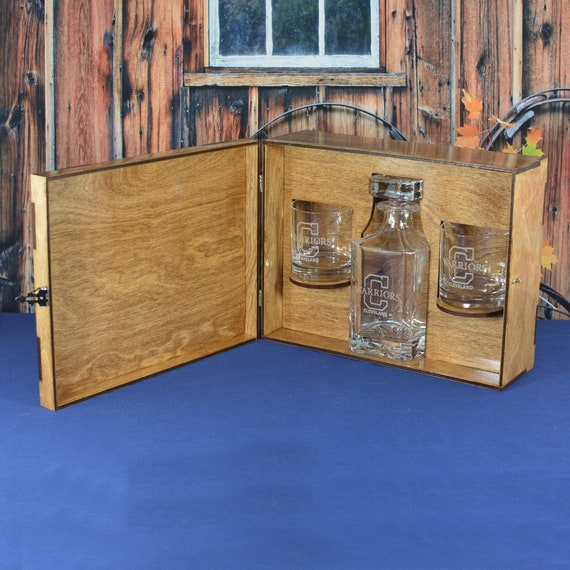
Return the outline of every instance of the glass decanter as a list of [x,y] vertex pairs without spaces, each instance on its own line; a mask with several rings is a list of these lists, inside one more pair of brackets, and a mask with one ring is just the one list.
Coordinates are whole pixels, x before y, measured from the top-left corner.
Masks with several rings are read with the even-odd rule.
[[383,215],[383,221],[376,233],[352,242],[351,312],[350,317],[351,328],[350,347],[353,352],[378,356],[398,360],[411,360],[424,354],[426,327],[429,257],[429,245],[422,231],[419,216],[419,204],[423,191],[422,180],[399,178],[374,174],[370,180],[370,193],[379,200],[377,207]]

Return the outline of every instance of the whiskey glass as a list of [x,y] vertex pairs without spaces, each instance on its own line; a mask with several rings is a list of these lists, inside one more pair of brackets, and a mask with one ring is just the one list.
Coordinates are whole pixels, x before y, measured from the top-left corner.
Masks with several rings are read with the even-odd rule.
[[291,221],[291,265],[290,280],[296,284],[314,287],[332,287],[346,285],[350,282],[351,267],[350,246],[352,238],[352,208],[348,206],[295,199],[290,205]]
[[507,269],[507,257],[509,234],[507,230],[454,223],[446,221],[441,224],[439,274],[439,289],[437,303],[442,310],[460,315],[473,316],[484,316],[500,314],[503,310],[505,298]]

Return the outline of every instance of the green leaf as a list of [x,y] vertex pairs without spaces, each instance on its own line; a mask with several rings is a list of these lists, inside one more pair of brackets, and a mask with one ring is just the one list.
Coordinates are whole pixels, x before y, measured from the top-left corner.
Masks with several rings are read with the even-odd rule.
[[521,152],[523,155],[532,156],[542,157],[544,154],[544,152],[538,148],[536,143],[527,143],[522,146]]

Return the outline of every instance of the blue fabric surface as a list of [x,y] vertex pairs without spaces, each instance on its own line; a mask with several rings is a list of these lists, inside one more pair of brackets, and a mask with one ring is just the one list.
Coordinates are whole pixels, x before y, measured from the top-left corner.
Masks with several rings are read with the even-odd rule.
[[0,568],[5,569],[347,569],[545,569],[570,567],[570,322],[538,322],[536,367],[503,393],[264,341],[254,342],[56,412],[38,407],[35,328],[32,315],[0,314]]

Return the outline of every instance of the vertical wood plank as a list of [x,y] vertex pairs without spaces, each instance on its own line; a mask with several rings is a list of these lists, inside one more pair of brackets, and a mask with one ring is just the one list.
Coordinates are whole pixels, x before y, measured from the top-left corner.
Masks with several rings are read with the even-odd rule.
[[203,71],[206,57],[206,39],[207,35],[206,24],[207,20],[206,16],[207,4],[206,0],[184,0],[184,35],[183,39],[184,45],[184,63],[183,67],[185,72],[194,73]]
[[123,158],[123,136],[122,113],[122,64],[123,42],[123,0],[115,0],[114,5],[113,34],[112,38],[113,46],[113,54],[112,54],[113,68],[113,159]]
[[252,136],[255,132],[256,133],[259,127],[259,89],[256,87],[250,87],[248,94],[249,105],[248,116],[248,125],[247,130],[248,136]]
[[428,142],[450,144],[452,132],[451,114],[452,70],[452,39],[453,35],[452,0],[427,0],[416,4],[415,16],[417,51],[416,57],[417,65],[416,90],[418,99],[417,128],[417,136]]
[[57,0],[46,0],[44,5],[45,7],[45,13],[44,17],[45,21],[44,32],[45,38],[44,42],[45,46],[44,63],[45,91],[45,118],[46,126],[45,130],[46,142],[46,169],[51,170],[55,169],[55,133],[56,129],[55,106],[55,63],[54,48],[55,34],[54,25],[55,9],[54,5]]
[[[543,280],[570,299],[570,166],[570,133],[569,106],[555,105],[540,108],[537,112],[532,124],[542,130],[544,138],[543,149],[549,160],[549,166],[545,202],[544,225],[544,239],[550,240],[556,251],[559,260],[552,271],[544,271]],[[523,91],[525,96],[539,91],[556,87],[570,87],[570,14],[561,0],[525,0],[524,29]]]
[[386,22],[385,26],[386,62],[386,69],[391,72],[406,72],[408,79],[407,89],[386,89],[386,108],[392,106],[391,121],[410,141],[417,136],[418,114],[416,68],[416,45],[414,12],[413,7],[414,3],[410,0],[386,0]]
[[390,71],[405,71],[408,76],[408,90],[394,92],[394,105],[398,109],[395,122],[399,129],[411,139],[421,139],[427,142],[449,143],[452,127],[450,118],[452,106],[451,94],[452,74],[452,38],[453,34],[452,1],[429,0],[421,3],[406,1],[386,0],[386,33],[387,51],[386,58],[387,66]]
[[[493,115],[500,116],[514,105],[513,93],[520,93],[520,63],[515,58],[522,48],[520,33],[520,8],[518,0],[463,0],[461,17],[462,41],[460,56],[461,60],[461,79],[459,89],[465,89],[472,95],[483,101],[483,116],[480,130],[489,128],[488,119]],[[461,97],[461,90],[457,95],[459,101]]]
[[3,2],[0,9],[0,35],[3,39],[6,49],[0,50],[0,68],[2,75],[0,82],[0,311],[29,311],[30,307],[16,302],[15,296],[33,289],[31,240],[32,224],[29,195],[29,173],[45,167],[45,84],[43,68],[45,14],[41,3]]
[[181,131],[180,118],[182,85],[184,0],[172,0],[168,2],[156,2],[152,0],[123,0],[123,46],[122,93],[124,156],[133,156],[180,147]]
[[190,113],[191,134],[190,138],[193,144],[197,145],[228,141],[247,137],[248,113],[248,87],[237,87],[235,88],[199,88],[191,90],[190,102],[191,106]]
[[[327,112],[324,117],[324,130],[340,134],[348,134],[382,138],[386,136],[385,128],[381,122],[363,113],[346,110],[334,110],[331,112]],[[326,102],[349,104],[375,114],[383,118],[385,114],[383,93],[381,89],[352,88],[353,89],[337,88],[326,88]]]
[[[283,113],[301,106],[319,102],[319,89],[314,87],[298,88],[284,88],[267,88],[259,89],[259,125],[261,126],[274,119]],[[293,113],[275,121],[267,131],[270,136],[277,136],[302,130],[315,128],[321,112],[309,109]]]
[[[183,72],[196,73],[203,72],[207,55],[207,0],[184,0],[183,54]],[[197,140],[195,120],[198,115],[196,107],[197,102],[193,102],[193,91],[188,87],[184,92],[182,119],[182,129],[181,146],[190,146],[195,145]]]
[[55,140],[55,167],[59,168],[92,163],[110,159],[113,155],[113,57],[112,53],[113,17],[113,0],[101,0],[97,3],[86,0],[62,0],[54,3],[53,26],[55,36],[53,40],[55,84],[54,88]]
[[512,22],[512,34],[511,38],[512,44],[512,58],[513,58],[511,83],[512,93],[512,100],[516,102],[521,100],[523,96],[522,92],[523,82],[523,75],[524,39],[524,11],[523,0],[512,0],[512,8],[511,12]]

